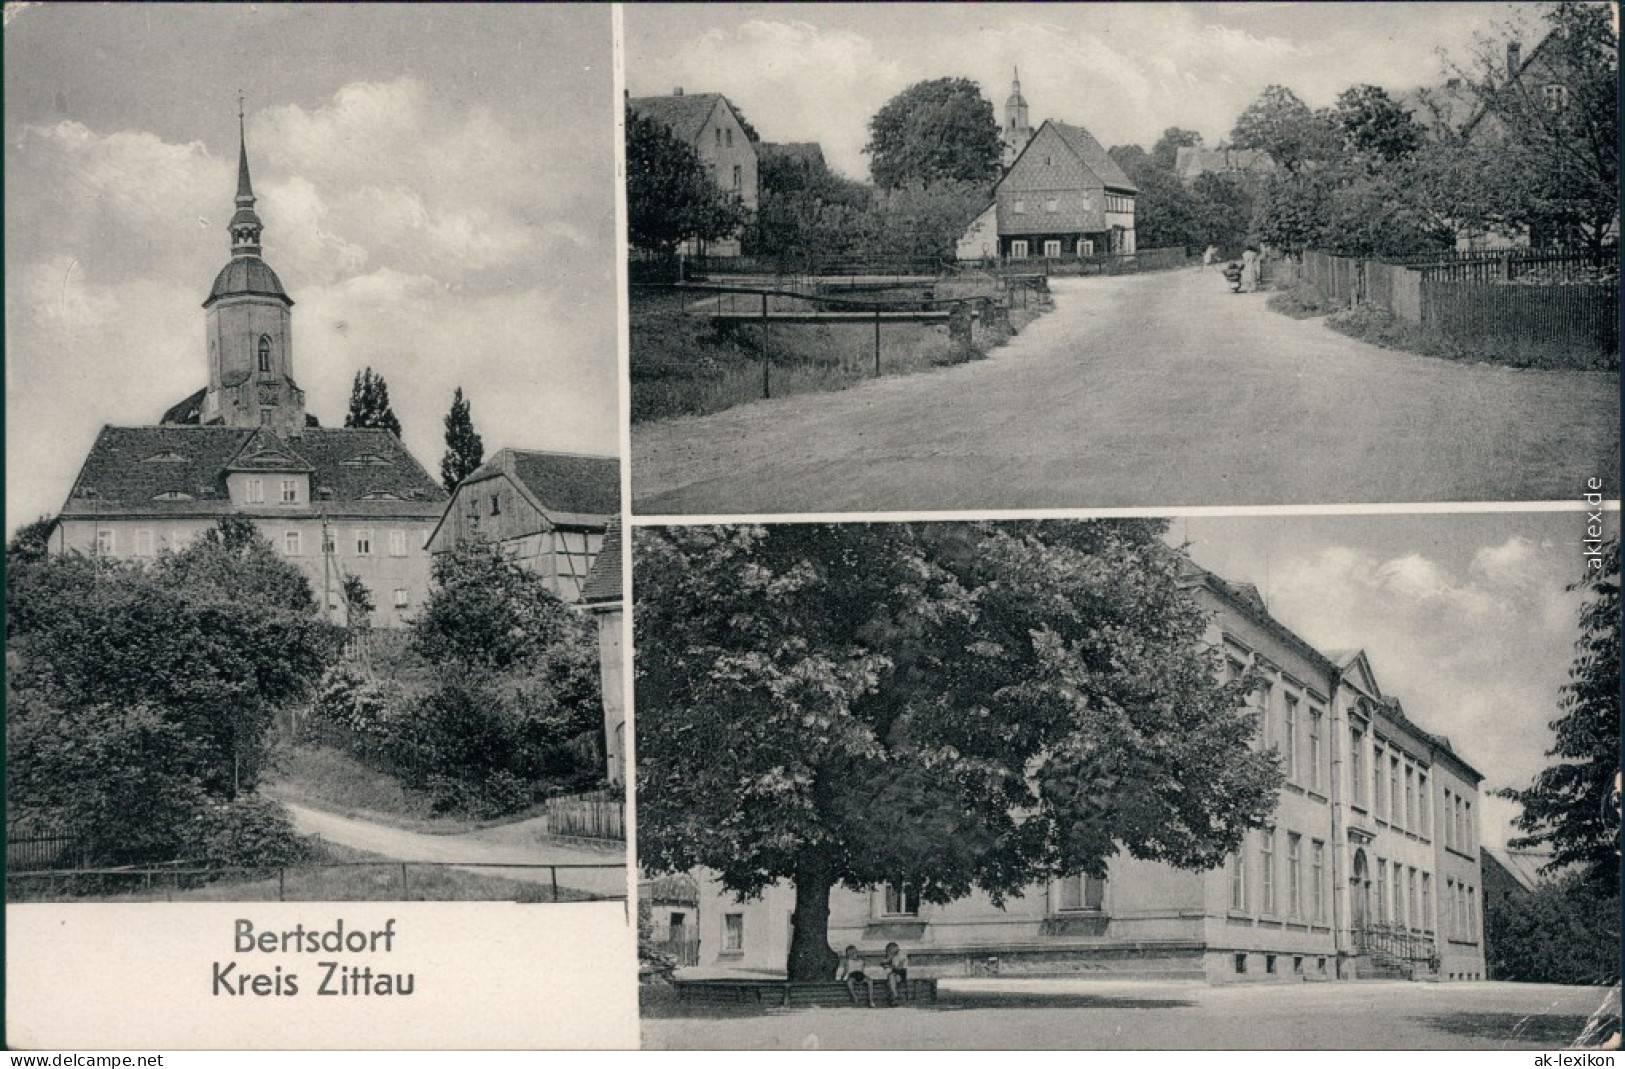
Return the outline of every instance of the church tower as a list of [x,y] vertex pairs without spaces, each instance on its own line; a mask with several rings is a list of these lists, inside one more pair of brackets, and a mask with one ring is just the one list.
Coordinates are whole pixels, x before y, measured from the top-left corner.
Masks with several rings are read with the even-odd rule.
[[235,210],[229,224],[231,258],[218,274],[203,306],[207,314],[208,382],[198,422],[236,427],[266,426],[281,434],[300,435],[306,425],[304,394],[296,385],[292,373],[291,330],[291,301],[273,270],[261,259],[262,224],[255,210],[240,101],[239,114],[239,163]]
[[1013,69],[1012,89],[1005,105],[1005,120],[1002,135],[1003,143],[1002,164],[1008,170],[1033,135],[1028,116],[1028,105],[1021,93],[1018,69]]

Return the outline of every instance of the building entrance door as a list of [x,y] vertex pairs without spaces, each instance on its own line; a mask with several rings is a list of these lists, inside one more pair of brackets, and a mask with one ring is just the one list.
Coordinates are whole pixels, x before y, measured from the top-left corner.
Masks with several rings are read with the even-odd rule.
[[1359,929],[1367,926],[1370,915],[1370,883],[1366,858],[1363,850],[1356,850],[1350,880],[1350,896],[1353,928]]

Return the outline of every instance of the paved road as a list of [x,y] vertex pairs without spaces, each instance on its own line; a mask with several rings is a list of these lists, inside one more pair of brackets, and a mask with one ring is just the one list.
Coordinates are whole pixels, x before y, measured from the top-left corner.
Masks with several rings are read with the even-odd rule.
[[[645,1012],[642,1028],[644,1049],[806,1049],[1468,1049],[1553,1050],[1572,1043],[1591,1015],[1609,998],[1605,989],[1498,983],[1413,983],[1378,981],[1208,987],[1202,984],[1084,980],[944,981],[942,1000],[935,1006],[866,1009],[842,1008],[746,1012],[714,1007],[709,1015],[675,1006]],[[1619,1003],[1610,1003],[1616,1030]]]
[[1594,372],[1546,372],[1457,363],[1380,349],[1336,334],[1317,320],[1294,321],[1264,308],[1265,294],[1231,295],[1215,273],[1193,269],[1140,276],[1054,280],[1056,309],[983,361],[919,375],[883,378],[843,392],[804,395],[741,406],[710,416],[636,425],[632,433],[634,510],[645,515],[1168,506],[1578,499],[1587,476],[1602,476],[1617,497],[1619,391],[1617,375]]
[[[284,802],[299,832],[314,835],[343,846],[375,853],[397,861],[443,862],[482,865],[589,864],[621,863],[625,857],[611,852],[572,847],[538,840],[536,820],[455,835],[433,835],[405,830]],[[605,895],[625,896],[628,890],[624,866],[610,869],[558,870],[559,886]],[[552,877],[548,869],[481,867],[473,870],[514,880],[548,883]]]

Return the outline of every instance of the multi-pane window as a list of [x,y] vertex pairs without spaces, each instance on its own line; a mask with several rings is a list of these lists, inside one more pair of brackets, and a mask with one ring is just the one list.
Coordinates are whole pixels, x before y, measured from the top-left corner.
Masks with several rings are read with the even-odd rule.
[[1013,202],[1012,208],[1013,214],[1024,214],[1026,209],[1025,201],[1021,199],[1018,199]]
[[1390,870],[1392,885],[1393,921],[1402,927],[1406,920],[1404,913],[1405,902],[1403,892],[1403,871],[1401,865],[1396,861],[1391,864]]
[[403,588],[396,588],[393,592],[393,606],[398,609],[406,608],[409,603],[408,589]]
[[1429,781],[1427,771],[1419,769],[1417,774],[1418,784],[1417,792],[1418,806],[1418,817],[1417,821],[1419,833],[1431,839],[1432,831],[1430,820]]
[[1275,847],[1275,830],[1270,827],[1260,832],[1261,872],[1261,909],[1264,914],[1274,914],[1277,908],[1274,865]]
[[1476,888],[1469,885],[1466,889],[1466,905],[1467,929],[1466,936],[1469,941],[1478,942],[1477,899]]
[[271,358],[271,342],[268,335],[261,335],[258,342],[258,370],[263,373],[268,373],[272,371]]
[[1433,926],[1432,919],[1432,899],[1431,876],[1428,872],[1422,872],[1420,878],[1421,912],[1420,927],[1431,930]]
[[1442,834],[1447,848],[1451,848],[1455,845],[1453,795],[1449,789],[1445,788],[1442,792],[1442,800],[1445,811],[1442,822],[1443,828]]
[[1418,872],[1416,868],[1410,866],[1407,871],[1406,896],[1409,925],[1414,928],[1422,927],[1422,918],[1418,910]]
[[1382,819],[1388,815],[1385,808],[1387,797],[1384,785],[1384,773],[1386,768],[1385,751],[1382,746],[1374,746],[1373,751],[1372,787],[1373,794],[1372,801],[1373,814]]
[[919,912],[919,899],[917,889],[907,884],[900,885],[888,883],[884,888],[884,914],[890,916],[917,916]]
[[96,554],[100,556],[111,556],[116,554],[116,532],[112,529],[98,529],[96,533]]
[[1245,912],[1247,908],[1246,867],[1244,852],[1238,851],[1230,856],[1230,909]]
[[1472,804],[1469,800],[1464,802],[1463,837],[1461,848],[1464,852],[1471,853],[1476,852],[1476,839],[1473,827],[1472,816]]
[[407,555],[407,547],[406,532],[402,530],[391,530],[390,535],[390,556],[401,557]]
[[1405,820],[1405,825],[1412,830],[1418,830],[1417,814],[1415,796],[1414,769],[1407,764],[1404,770]]
[[138,529],[135,533],[135,554],[139,557],[151,557],[154,553],[154,538],[152,529]]
[[1059,881],[1058,907],[1060,911],[1098,911],[1103,909],[1106,881],[1083,874],[1078,874]]
[[1045,212],[1053,214],[1058,211],[1058,201],[1054,198],[1050,198],[1045,200]]
[[1552,111],[1559,111],[1564,109],[1568,106],[1569,94],[1567,87],[1559,84],[1550,84],[1543,87],[1543,97],[1546,108]]
[[1354,804],[1362,807],[1366,806],[1366,780],[1364,750],[1364,733],[1355,727],[1350,733],[1350,776],[1354,794]]
[[1325,844],[1318,840],[1313,840],[1311,846],[1311,874],[1312,918],[1317,924],[1325,921]]
[[1302,879],[1301,836],[1295,833],[1288,833],[1288,870],[1289,916],[1300,919],[1303,915],[1302,900]]
[[1323,790],[1321,745],[1324,714],[1319,710],[1311,709],[1309,718],[1308,745],[1309,787],[1314,790]]
[[1273,737],[1272,709],[1273,687],[1268,683],[1262,683],[1256,693],[1260,716],[1261,736],[1267,748]]
[[247,503],[264,503],[264,484],[262,479],[256,478],[247,479],[246,489]]
[[298,502],[297,481],[293,479],[283,479],[281,482],[281,502],[284,504],[295,504]]
[[372,554],[372,533],[370,529],[358,529],[355,533],[355,555],[360,556],[367,556]]
[[738,952],[743,950],[744,920],[742,913],[730,913],[724,915],[723,950],[727,951]]
[[1289,780],[1296,781],[1300,774],[1297,766],[1298,706],[1298,699],[1290,694],[1285,697],[1284,721],[1283,725],[1286,775]]
[[1389,757],[1390,818],[1390,822],[1402,827],[1406,819],[1403,804],[1401,768],[1401,762],[1397,754]]
[[302,552],[302,539],[300,530],[289,530],[284,532],[283,541],[283,549],[285,554],[289,556],[299,556]]

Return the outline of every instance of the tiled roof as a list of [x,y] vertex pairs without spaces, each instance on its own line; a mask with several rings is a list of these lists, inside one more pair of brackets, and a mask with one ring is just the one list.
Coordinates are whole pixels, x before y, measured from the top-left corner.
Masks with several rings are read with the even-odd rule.
[[1240,149],[1206,149],[1188,146],[1177,148],[1174,171],[1181,180],[1192,181],[1204,173],[1227,174],[1266,174],[1274,172],[1276,168],[1273,159],[1262,150]]
[[1095,138],[1083,127],[1051,121],[1049,123],[1086,166],[1109,188],[1137,192],[1137,188]]
[[276,297],[290,306],[294,303],[287,295],[277,275],[264,261],[254,256],[234,256],[220,271],[203,306],[207,308],[217,300],[226,297],[246,294]]
[[623,597],[622,570],[622,544],[620,523],[618,519],[611,520],[605,532],[603,543],[584,584],[582,592],[582,601],[587,604],[620,603]]
[[448,496],[392,434],[382,429],[309,428],[299,437],[279,437],[260,428],[167,425],[152,427],[103,427],[80,471],[61,515],[168,513],[205,513],[222,511],[230,505],[226,482],[227,470],[310,471],[315,506],[327,501],[352,512],[439,512]]
[[680,95],[634,98],[628,101],[630,108],[669,127],[678,138],[688,143],[696,141],[717,104],[724,97],[715,93],[685,94]]
[[490,463],[509,471],[537,500],[548,513],[566,513],[600,516],[618,516],[620,509],[620,463],[618,458],[575,454],[504,449]]
[[[1048,192],[1008,191],[1001,189],[997,195],[997,230],[1004,236],[1089,234],[1104,232],[1107,228],[1102,200],[1082,190],[1052,191]],[[1022,212],[1015,211],[1017,201],[1022,202]],[[1071,253],[1073,249],[1067,248],[1064,252]],[[1052,202],[1055,210],[1048,210]]]
[[173,425],[196,425],[200,423],[202,406],[207,393],[207,387],[198,390],[167,410],[160,419],[160,424]]

